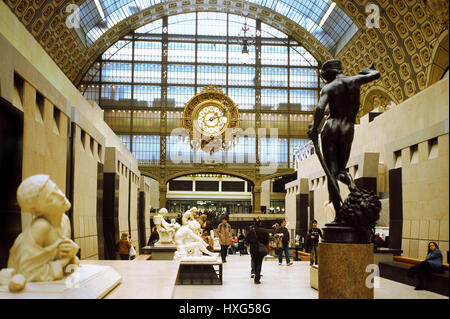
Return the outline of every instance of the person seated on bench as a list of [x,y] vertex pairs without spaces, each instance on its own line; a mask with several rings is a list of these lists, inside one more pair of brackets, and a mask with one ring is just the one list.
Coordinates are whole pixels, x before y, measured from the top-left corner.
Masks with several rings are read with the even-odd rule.
[[384,247],[384,244],[385,242],[378,232],[376,234],[375,232],[374,241],[374,246],[378,248],[379,247]]
[[414,290],[424,290],[424,278],[427,273],[438,272],[442,271],[443,256],[438,246],[435,242],[430,242],[428,245],[428,254],[425,260],[418,264],[410,268],[408,272],[408,276],[411,277],[418,276],[418,285]]

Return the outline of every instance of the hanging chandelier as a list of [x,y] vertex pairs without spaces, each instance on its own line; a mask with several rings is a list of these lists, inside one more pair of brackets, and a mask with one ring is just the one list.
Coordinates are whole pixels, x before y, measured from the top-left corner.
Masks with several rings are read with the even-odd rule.
[[251,35],[247,37],[247,33],[250,33],[250,29],[247,24],[247,17],[245,17],[244,25],[243,26],[241,30],[242,36],[242,42],[241,59],[244,64],[248,63],[250,58],[249,51],[249,45],[251,45],[252,44],[250,39]]

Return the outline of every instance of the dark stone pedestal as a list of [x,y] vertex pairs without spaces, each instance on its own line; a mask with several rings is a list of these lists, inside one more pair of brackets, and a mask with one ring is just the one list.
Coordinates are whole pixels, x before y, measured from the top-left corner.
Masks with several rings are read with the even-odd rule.
[[332,243],[362,244],[369,244],[369,235],[367,231],[359,231],[352,227],[347,226],[340,224],[333,223],[325,224],[326,225],[322,228],[323,234],[323,242]]
[[366,281],[371,282],[366,278],[374,272],[366,272],[366,267],[374,262],[373,251],[373,244],[356,244],[326,243],[321,242],[318,247],[319,263],[319,299],[374,299],[374,289],[366,287]]
[[176,283],[176,285],[222,285],[223,283],[222,275],[223,265],[221,262],[181,262],[179,268]]
[[174,245],[164,245],[159,246],[144,246],[142,249],[142,253],[151,254],[152,256],[152,260],[173,260],[175,251],[176,251],[176,246]]

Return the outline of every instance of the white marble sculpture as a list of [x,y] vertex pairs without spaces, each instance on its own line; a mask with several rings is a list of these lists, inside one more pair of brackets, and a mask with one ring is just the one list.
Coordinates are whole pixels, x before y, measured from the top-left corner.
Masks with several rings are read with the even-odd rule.
[[153,220],[155,224],[157,231],[159,235],[159,241],[154,245],[172,245],[175,243],[174,240],[175,234],[180,227],[180,225],[173,220],[173,222],[169,223],[166,222],[162,214],[167,213],[167,209],[163,208],[159,210],[159,215],[154,216]]
[[171,219],[171,221],[170,225],[176,230],[177,230],[182,226],[178,223],[177,223],[175,219]]
[[192,208],[186,211],[183,215],[182,220],[182,224],[183,226],[188,224],[188,222],[193,220],[197,220],[197,213],[198,211],[196,207],[192,207]]
[[[216,261],[219,254],[210,252],[207,248],[207,244],[197,233],[201,228],[199,223],[195,220],[190,220],[187,224],[182,226],[175,234],[175,241],[177,248],[177,250],[174,255],[174,260],[187,261]],[[202,255],[206,254],[207,256]]]
[[27,282],[42,282],[58,280],[64,278],[66,266],[70,266],[72,270],[80,264],[76,255],[80,247],[71,240],[70,220],[65,213],[72,206],[64,194],[47,175],[35,175],[25,179],[20,185],[17,191],[18,202],[23,212],[28,212],[35,216],[30,226],[25,229],[16,239],[10,251],[7,270],[2,270],[2,284],[8,283],[9,291],[14,292],[22,291]]

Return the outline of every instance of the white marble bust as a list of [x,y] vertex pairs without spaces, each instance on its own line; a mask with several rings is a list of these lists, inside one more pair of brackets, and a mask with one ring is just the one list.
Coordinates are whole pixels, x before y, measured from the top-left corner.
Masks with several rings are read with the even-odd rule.
[[42,282],[62,279],[65,273],[66,266],[80,264],[76,255],[80,247],[71,240],[71,231],[69,217],[64,213],[72,206],[64,194],[47,175],[35,175],[25,179],[20,185],[17,191],[18,202],[23,212],[27,212],[35,216],[30,226],[25,229],[16,239],[10,251],[8,262],[8,268],[17,275],[11,278],[9,285],[10,291],[19,291],[24,288],[26,282]]

